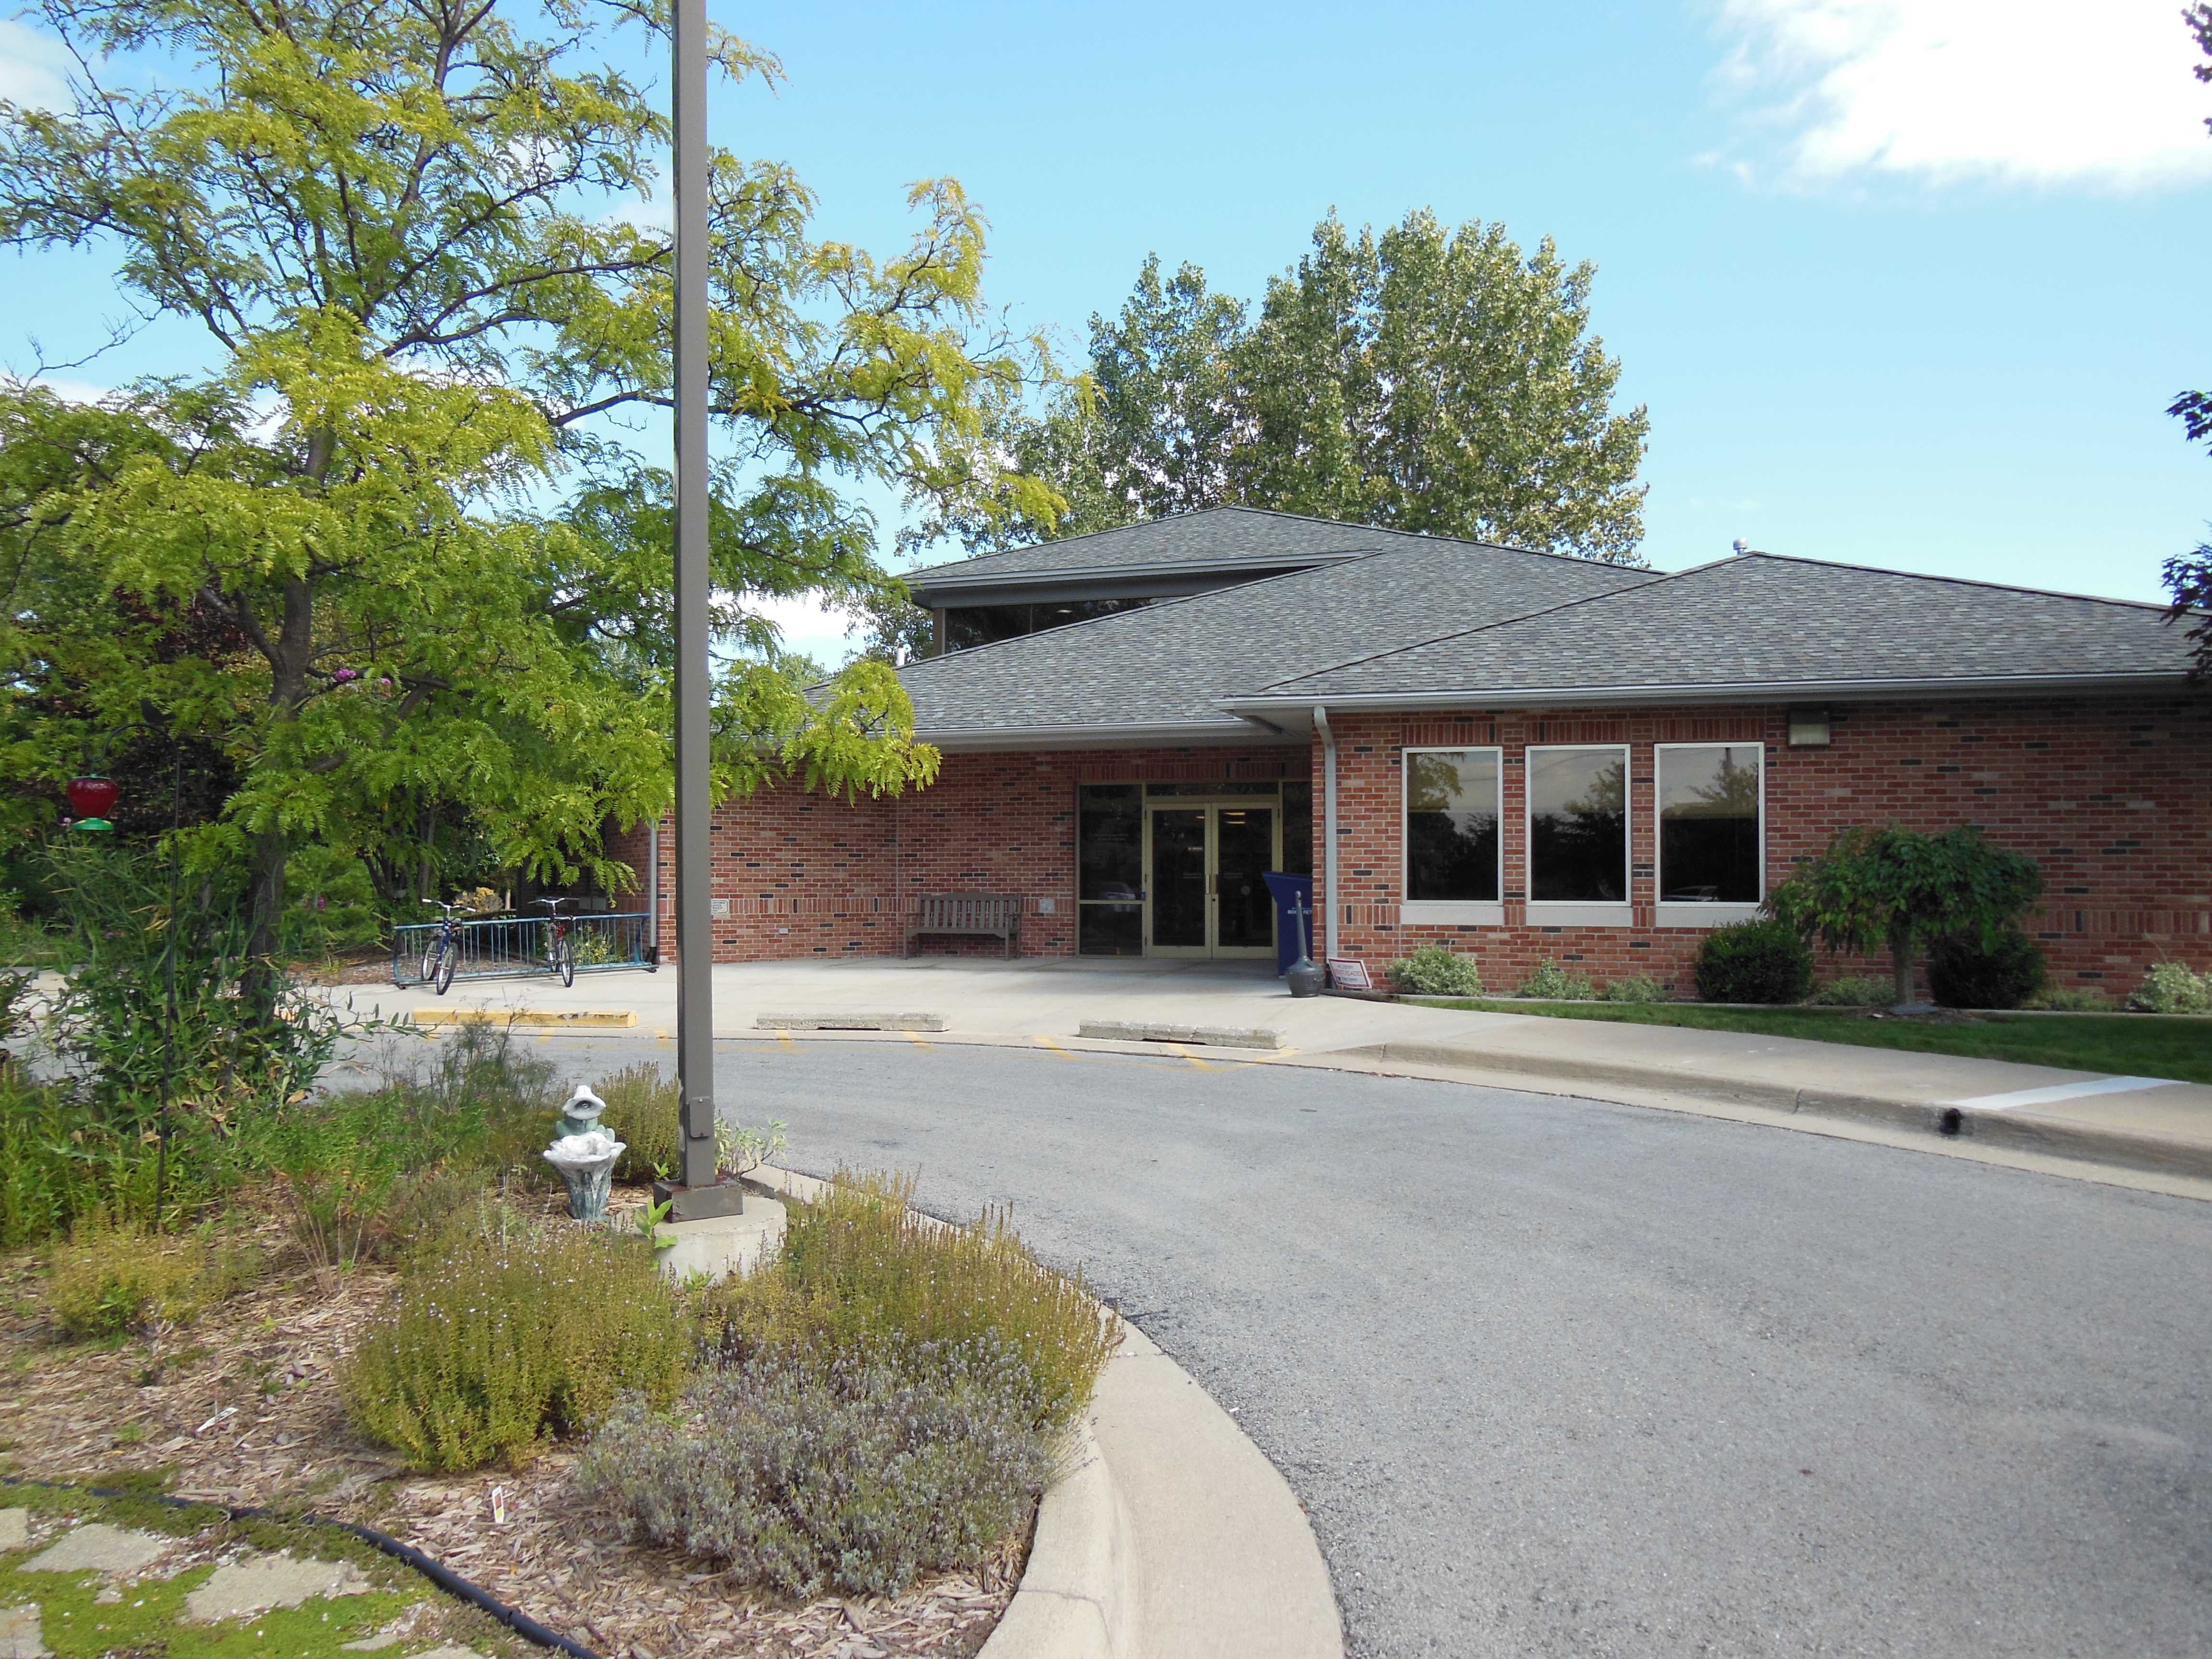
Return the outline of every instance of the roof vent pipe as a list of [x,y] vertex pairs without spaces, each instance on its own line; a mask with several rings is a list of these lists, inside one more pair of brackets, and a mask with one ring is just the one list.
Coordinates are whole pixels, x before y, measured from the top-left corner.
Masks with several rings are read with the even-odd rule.
[[1313,711],[1314,722],[1324,742],[1323,872],[1327,907],[1325,921],[1326,957],[1339,957],[1338,935],[1339,902],[1337,878],[1337,749],[1325,706],[1316,705]]

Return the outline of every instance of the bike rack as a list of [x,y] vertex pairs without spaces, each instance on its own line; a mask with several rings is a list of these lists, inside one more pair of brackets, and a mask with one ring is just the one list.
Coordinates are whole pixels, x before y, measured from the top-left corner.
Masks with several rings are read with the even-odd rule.
[[[545,957],[545,917],[508,916],[463,921],[457,924],[459,957],[453,978],[459,980],[550,974]],[[577,974],[657,968],[657,951],[647,942],[647,916],[643,913],[570,913],[563,918],[568,924],[568,941]],[[444,924],[432,922],[394,927],[392,982],[399,988],[423,982],[419,972],[424,951],[434,942]]]

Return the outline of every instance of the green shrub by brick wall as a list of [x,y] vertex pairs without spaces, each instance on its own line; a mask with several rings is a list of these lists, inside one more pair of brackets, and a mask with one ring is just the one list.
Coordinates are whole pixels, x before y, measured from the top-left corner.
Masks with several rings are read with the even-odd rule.
[[1698,951],[1694,969],[1698,996],[1707,1002],[1751,1004],[1784,1004],[1802,1001],[1811,988],[1814,960],[1809,948],[1793,929],[1778,921],[1751,921],[1724,927],[1708,935]]
[[1396,989],[1403,994],[1480,997],[1485,990],[1478,963],[1473,957],[1461,955],[1439,944],[1420,946],[1410,957],[1392,962],[1386,971]]
[[1929,987],[1936,1002],[1948,1007],[1996,1010],[2017,1008],[2042,988],[2045,978],[2045,955],[2039,946],[2017,928],[2002,931],[1988,941],[1973,935],[1939,938],[1930,948],[1928,965]]

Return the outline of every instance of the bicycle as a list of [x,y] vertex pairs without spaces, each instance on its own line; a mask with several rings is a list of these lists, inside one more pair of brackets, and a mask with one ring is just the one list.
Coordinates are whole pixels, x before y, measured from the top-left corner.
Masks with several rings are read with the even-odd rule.
[[421,904],[440,908],[445,915],[435,936],[425,944],[420,964],[419,981],[432,984],[437,995],[444,996],[452,982],[460,954],[460,939],[456,913],[471,908],[459,903],[426,899],[420,900]]
[[574,958],[569,936],[572,919],[561,915],[558,908],[562,904],[578,902],[574,899],[560,897],[542,897],[533,902],[549,908],[546,942],[547,969],[560,977],[564,987],[573,986],[575,969]]

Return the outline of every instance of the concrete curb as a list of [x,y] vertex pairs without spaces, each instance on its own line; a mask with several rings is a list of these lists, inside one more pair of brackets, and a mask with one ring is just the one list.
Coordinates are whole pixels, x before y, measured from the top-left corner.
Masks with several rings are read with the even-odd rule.
[[979,1652],[978,1659],[1136,1659],[1133,1626],[1141,1605],[1131,1517],[1087,1419],[1074,1437],[1067,1467],[1042,1498],[1028,1565],[1012,1601]]
[[1677,1068],[1485,1049],[1464,1044],[1394,1042],[1336,1051],[1339,1055],[1463,1071],[1494,1072],[1613,1085],[1764,1108],[1773,1111],[1888,1124],[1947,1138],[1971,1139],[1992,1146],[2201,1179],[2212,1178],[2212,1146],[2142,1131],[2124,1131],[1940,1103],[1844,1093],[1711,1077]]

